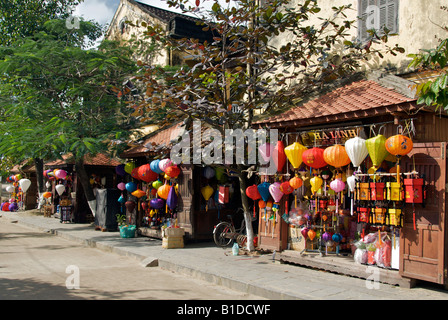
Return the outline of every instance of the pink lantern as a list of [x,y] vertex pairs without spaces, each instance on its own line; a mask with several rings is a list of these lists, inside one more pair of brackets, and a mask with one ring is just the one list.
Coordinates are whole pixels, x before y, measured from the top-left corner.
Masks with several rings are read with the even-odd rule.
[[118,189],[122,191],[124,191],[126,187],[126,184],[124,182],[120,182],[117,186]]
[[345,189],[345,184],[342,180],[338,178],[338,179],[333,180],[330,184],[330,188],[336,192],[340,192]]
[[173,165],[173,164],[170,159],[164,159],[159,162],[159,169],[163,171],[164,173],[165,171],[168,167],[169,167]]
[[258,147],[259,152],[265,163],[269,162],[270,158],[273,153],[274,149],[274,146],[269,143],[265,143]]
[[57,170],[55,173],[56,178],[61,179],[65,179],[67,175],[67,172],[66,171],[61,169],[62,170]]
[[281,199],[283,195],[283,193],[280,189],[281,184],[279,182],[275,182],[269,186],[269,191],[271,195],[275,202],[279,202]]

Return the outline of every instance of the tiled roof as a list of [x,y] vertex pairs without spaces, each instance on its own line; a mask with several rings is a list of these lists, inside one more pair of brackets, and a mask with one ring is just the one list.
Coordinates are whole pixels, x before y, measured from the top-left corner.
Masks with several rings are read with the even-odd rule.
[[349,120],[353,118],[360,118],[375,115],[381,107],[396,106],[405,103],[414,102],[415,99],[407,97],[397,92],[390,88],[387,88],[372,80],[361,80],[350,84],[332,91],[315,99],[293,108],[283,113],[254,123],[256,125],[268,124],[272,127],[283,127],[295,123],[309,124],[320,123],[333,120]]
[[[106,166],[113,167],[117,166],[121,163],[117,159],[111,158],[103,154],[98,154],[94,157],[92,157],[88,155],[86,155],[84,159],[84,163],[85,165],[96,166]],[[63,159],[60,159],[46,163],[45,162],[45,166],[59,166],[69,164],[74,164],[74,160],[71,154],[67,154],[62,156]]]
[[141,9],[150,14],[167,23],[173,18],[176,17],[181,17],[189,20],[195,21],[199,19],[197,19],[193,17],[163,9],[152,6],[142,2],[134,1],[136,5],[140,7]]

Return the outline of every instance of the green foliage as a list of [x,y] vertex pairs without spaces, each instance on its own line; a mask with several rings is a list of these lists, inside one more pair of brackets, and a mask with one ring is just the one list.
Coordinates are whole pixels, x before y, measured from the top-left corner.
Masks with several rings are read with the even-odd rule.
[[[0,142],[0,154],[12,156],[49,159],[71,151],[77,160],[82,158],[87,154],[122,152],[123,143],[132,132],[135,119],[130,115],[134,110],[128,107],[125,101],[129,89],[124,84],[132,74],[137,73],[137,66],[131,59],[132,51],[113,42],[105,41],[97,48],[88,50],[83,49],[85,36],[94,41],[100,33],[99,26],[88,22],[81,21],[81,28],[75,31],[65,28],[63,19],[45,23],[44,30],[0,49],[0,96],[3,102],[0,109],[0,123],[2,135]],[[120,137],[121,141],[117,141],[116,137]]]
[[43,26],[46,21],[58,18],[65,18],[69,16],[74,7],[84,0],[49,0],[45,1],[41,0],[7,0],[5,1],[0,1],[0,45],[8,45],[21,38],[30,36],[43,29]]
[[407,55],[414,60],[407,66],[410,68],[419,68],[435,70],[440,70],[440,75],[433,80],[422,83],[416,86],[418,99],[417,104],[425,104],[428,106],[435,106],[437,110],[440,106],[444,110],[448,110],[448,73],[446,69],[448,62],[448,38],[441,41],[437,48],[428,50],[421,50],[421,53]]

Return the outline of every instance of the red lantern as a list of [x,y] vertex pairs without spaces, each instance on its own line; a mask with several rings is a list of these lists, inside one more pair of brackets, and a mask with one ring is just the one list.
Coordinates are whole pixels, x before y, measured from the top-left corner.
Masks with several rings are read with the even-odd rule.
[[[145,182],[149,182],[157,180],[158,176],[159,175],[150,169],[150,164],[145,164],[133,170],[132,172],[134,172],[134,170],[137,170],[137,179],[139,179]],[[133,173],[130,175],[133,176]]]
[[261,198],[261,196],[258,190],[257,185],[255,185],[248,187],[246,190],[246,195],[250,198],[255,201]]
[[307,150],[304,153],[303,151],[302,158],[304,164],[312,168],[317,169],[321,168],[327,165],[323,157],[324,149],[319,148],[315,147]]
[[277,172],[281,172],[286,162],[287,157],[286,156],[284,149],[284,145],[282,141],[278,141],[274,149],[273,155],[273,159],[277,169]]
[[170,166],[165,170],[165,174],[169,176],[171,178],[177,178],[181,172],[180,168],[179,168],[176,166]]
[[293,192],[294,190],[295,189],[291,186],[289,181],[285,181],[287,182],[283,182],[280,186],[280,191],[281,191],[285,194],[287,195]]

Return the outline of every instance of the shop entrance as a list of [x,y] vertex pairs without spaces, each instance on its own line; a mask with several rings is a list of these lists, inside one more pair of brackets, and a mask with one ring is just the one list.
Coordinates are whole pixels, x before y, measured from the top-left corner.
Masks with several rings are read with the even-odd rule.
[[[415,204],[413,208],[408,204],[406,208],[405,220],[400,241],[400,275],[410,278],[428,281],[440,284],[446,284],[445,252],[446,248],[445,226],[446,186],[446,142],[437,142],[433,143],[414,143],[412,152],[403,161],[404,171],[416,170],[420,176],[425,176],[426,198],[424,204]],[[415,221],[413,213],[415,209]]]

